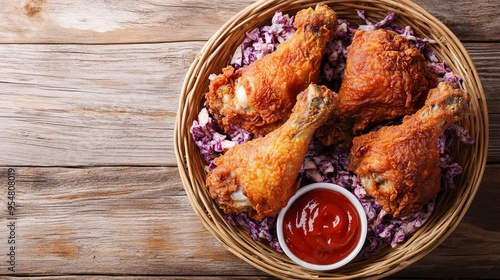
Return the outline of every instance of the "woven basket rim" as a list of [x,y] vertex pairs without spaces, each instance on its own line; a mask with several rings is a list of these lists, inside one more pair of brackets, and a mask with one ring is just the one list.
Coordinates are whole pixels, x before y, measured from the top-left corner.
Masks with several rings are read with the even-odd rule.
[[476,69],[466,49],[449,28],[418,5],[408,0],[395,1],[391,0],[361,0],[357,1],[341,0],[322,1],[332,7],[341,19],[343,15],[353,15],[356,8],[365,9],[372,20],[381,20],[387,12],[397,12],[399,16],[397,22],[412,25],[418,34],[424,34],[437,42],[432,47],[442,59],[446,61],[452,69],[463,77],[463,86],[471,94],[470,113],[462,122],[474,138],[475,144],[471,147],[461,147],[455,152],[464,164],[464,174],[457,182],[457,194],[449,195],[445,194],[441,208],[437,209],[426,224],[403,244],[392,249],[384,250],[373,259],[360,260],[334,271],[321,272],[309,271],[293,263],[285,257],[264,244],[253,242],[243,230],[229,225],[222,216],[221,212],[203,188],[205,173],[203,163],[191,137],[189,129],[202,106],[205,92],[208,88],[208,74],[218,73],[236,47],[243,39],[244,32],[268,22],[276,10],[291,14],[302,8],[313,6],[320,1],[304,1],[262,0],[250,5],[231,18],[208,40],[191,65],[186,75],[182,88],[174,131],[174,147],[182,182],[191,206],[202,223],[231,253],[264,272],[280,278],[295,278],[310,279],[319,277],[329,279],[382,278],[397,272],[425,256],[445,240],[459,224],[476,195],[483,176],[486,164],[489,136],[489,122],[485,94]]

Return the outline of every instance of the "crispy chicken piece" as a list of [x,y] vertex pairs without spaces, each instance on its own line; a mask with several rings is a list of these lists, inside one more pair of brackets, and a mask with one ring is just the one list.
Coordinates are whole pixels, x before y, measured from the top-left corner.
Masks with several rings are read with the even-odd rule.
[[338,103],[337,95],[325,87],[311,84],[307,89],[298,95],[296,104],[290,117],[282,126],[265,136],[235,146],[219,157],[215,159],[214,163],[217,167],[213,169],[207,174],[206,185],[211,196],[227,214],[234,213],[248,212],[251,217],[258,219],[268,216],[274,216],[285,206],[298,187],[297,177],[314,132],[329,116]]
[[424,106],[415,113],[404,118],[402,124],[393,126],[385,126],[378,130],[354,138],[349,159],[349,170],[354,172],[360,179],[365,189],[370,196],[374,197],[383,208],[394,216],[404,215],[419,210],[430,200],[435,198],[440,189],[441,170],[438,166],[439,154],[437,143],[440,135],[452,124],[459,120],[465,112],[468,102],[468,94],[464,91],[457,89],[452,83],[440,82],[436,88],[431,90]]
[[320,128],[316,134],[323,144],[328,146],[334,143],[349,147],[353,136],[362,133],[367,127],[386,120],[390,120],[403,115],[412,114],[423,105],[429,90],[437,86],[437,79],[430,71],[422,54],[415,48],[411,46],[405,37],[388,30],[379,29],[368,33],[362,30],[356,32],[351,45],[347,48],[348,54],[343,80],[339,92],[340,101],[339,108],[325,125]]
[[210,113],[214,115],[220,126],[227,131],[232,123],[257,135],[264,135],[277,128],[287,120],[296,101],[296,96],[310,84],[318,82],[321,61],[327,44],[337,27],[336,14],[327,5],[318,4],[314,10],[310,8],[299,11],[295,18],[294,24],[297,29],[295,33],[283,43],[278,46],[276,50],[251,64],[235,71],[231,66],[223,69],[223,73],[210,82],[209,91],[205,96]]

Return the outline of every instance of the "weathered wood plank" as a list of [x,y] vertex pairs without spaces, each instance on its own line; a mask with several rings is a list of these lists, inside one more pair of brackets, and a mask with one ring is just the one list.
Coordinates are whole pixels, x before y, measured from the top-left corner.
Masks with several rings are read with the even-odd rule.
[[172,0],[122,1],[110,1],[100,0],[96,1],[60,0],[56,1],[36,0],[17,1],[13,0],[0,0],[0,43],[89,43],[93,44],[161,42],[171,42],[201,40],[207,40],[228,20],[239,11],[254,2],[253,0],[210,2],[197,0],[183,1]]
[[[236,258],[206,231],[192,210],[181,184],[176,168],[87,168],[70,169],[48,168],[15,168],[16,177],[15,202],[16,208],[13,215],[5,215],[7,193],[2,191],[0,203],[2,228],[4,239],[0,244],[2,259],[0,263],[0,274],[7,274],[9,265],[7,255],[10,251],[6,235],[7,224],[15,221],[15,273],[37,275],[96,274],[163,275],[210,275],[238,273],[244,275],[248,273],[255,274],[255,269]],[[2,186],[7,185],[7,168],[0,168]],[[17,220],[7,220],[8,216]]]
[[488,158],[489,162],[493,162],[498,163],[500,162],[500,114],[490,114],[490,128],[489,126],[490,131],[490,135],[488,153]]
[[[15,203],[16,207],[14,214],[16,250],[16,275],[73,275],[80,274],[113,275],[126,273],[130,275],[167,275],[190,276],[204,275],[265,276],[263,273],[229,253],[202,225],[192,210],[181,184],[176,168],[154,167],[47,168],[15,167],[16,175]],[[500,195],[496,185],[500,178],[500,164],[487,167],[484,181],[474,202],[460,225],[443,244],[423,259],[398,273],[402,277],[446,278],[451,277],[492,277],[500,274],[500,255],[497,250],[500,240],[500,213],[497,203],[490,198]],[[0,242],[0,275],[8,274],[7,255],[10,251],[5,229],[9,222],[6,202],[10,201],[4,188],[0,195],[1,222],[4,241]],[[0,185],[7,185],[7,168],[0,168]]]
[[463,43],[468,52],[479,74],[479,77],[484,88],[485,95],[487,100],[489,113],[494,114],[500,114],[500,71],[498,71],[500,63],[500,42],[495,43]]
[[[0,45],[0,132],[0,163],[4,165],[53,166],[127,165],[174,166],[176,161],[173,151],[173,127],[183,80],[189,66],[203,45],[203,42],[182,43],[114,45]],[[467,43],[467,47],[478,69],[490,107],[490,118],[495,121],[500,113],[500,78],[496,68],[500,61],[499,52],[500,44]],[[491,137],[489,162],[500,162],[500,138]],[[497,135],[500,128],[497,122],[491,126],[492,134]]]
[[411,0],[425,9],[442,22],[462,41],[482,41],[497,42],[500,38],[500,24],[497,0],[481,0],[480,2],[472,0],[453,1],[431,0]]
[[76,45],[0,45],[0,131],[0,163],[8,165],[55,165],[59,166],[104,165],[172,165],[176,163],[173,151],[173,128],[183,79],[191,62],[203,44],[194,42],[189,44],[178,43],[141,45],[82,46]]
[[[227,20],[256,0],[209,2],[200,0],[180,1],[173,0],[121,1],[81,1],[75,0],[65,1],[27,0],[23,1],[0,0],[0,43],[79,43],[92,44],[162,42],[208,40]],[[467,0],[463,1],[413,0],[442,21],[463,41],[492,41],[500,39],[500,32],[497,8],[498,3],[494,0],[483,0],[479,6],[476,1]]]

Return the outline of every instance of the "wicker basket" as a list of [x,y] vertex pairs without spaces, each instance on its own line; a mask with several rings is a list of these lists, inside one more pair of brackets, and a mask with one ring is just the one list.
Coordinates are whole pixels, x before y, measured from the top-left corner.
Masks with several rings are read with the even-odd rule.
[[408,0],[393,1],[389,0],[359,0],[353,1],[343,0],[323,1],[333,9],[339,17],[354,22],[361,23],[354,9],[365,9],[372,20],[381,20],[390,12],[397,12],[399,16],[396,23],[402,26],[411,25],[420,36],[434,39],[437,43],[432,46],[439,59],[447,62],[452,70],[463,77],[463,86],[471,96],[470,113],[462,120],[462,124],[471,134],[476,143],[471,146],[455,145],[454,153],[457,160],[464,168],[464,173],[457,179],[455,191],[440,196],[435,211],[426,224],[401,245],[384,250],[377,255],[367,260],[357,260],[335,271],[319,272],[307,270],[293,263],[283,254],[262,243],[253,241],[244,229],[237,228],[227,223],[218,208],[208,195],[204,187],[206,174],[203,161],[189,132],[190,127],[202,107],[209,82],[208,77],[211,73],[219,73],[229,57],[243,40],[245,32],[268,23],[277,10],[293,15],[299,10],[308,7],[314,7],[318,1],[271,1],[267,0],[254,3],[229,20],[206,44],[189,69],[181,93],[175,131],[175,148],[180,174],[191,205],[207,229],[235,255],[259,269],[271,275],[281,278],[298,278],[309,279],[318,277],[328,279],[379,278],[395,273],[423,257],[448,237],[460,222],[470,205],[479,187],[486,164],[488,141],[488,119],[486,102],[484,92],[476,70],[465,48],[452,32],[442,23],[423,9]]

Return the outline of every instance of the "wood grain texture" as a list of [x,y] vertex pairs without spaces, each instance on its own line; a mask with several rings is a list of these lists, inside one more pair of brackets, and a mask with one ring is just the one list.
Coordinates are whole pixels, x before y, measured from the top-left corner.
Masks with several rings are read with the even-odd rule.
[[500,71],[498,71],[500,63],[500,38],[498,38],[499,41],[495,43],[463,43],[468,52],[479,74],[479,77],[483,86],[486,98],[488,102],[488,110],[490,114],[500,114]]
[[[51,275],[77,274],[84,272],[91,274],[126,274],[135,275],[220,274],[220,269],[224,266],[226,275],[238,271],[244,275],[245,271],[255,273],[255,269],[243,263],[232,255],[208,233],[192,211],[184,192],[176,168],[135,168],[117,167],[113,168],[15,168],[16,174],[15,219],[17,274]],[[0,242],[0,251],[4,257],[0,263],[0,274],[6,273],[8,246],[7,242]],[[0,172],[2,185],[6,185],[6,168],[1,168]],[[6,193],[1,194],[0,209],[6,209]],[[2,233],[8,223],[2,214]]]
[[[203,227],[191,208],[179,179],[177,169],[173,167],[118,167],[66,168],[14,167],[16,172],[15,220],[17,273],[36,275],[68,275],[82,273],[100,275],[122,274],[125,270],[129,275],[160,275],[199,276],[207,275],[266,276],[261,272],[231,254]],[[484,276],[498,276],[500,257],[496,252],[500,244],[500,208],[491,198],[500,195],[496,184],[500,179],[500,164],[487,168],[481,191],[460,225],[443,244],[423,259],[399,272],[396,276],[429,278],[452,277],[473,277],[479,269]],[[8,271],[5,252],[9,252],[7,242],[0,242],[0,276]],[[0,185],[6,185],[7,168],[0,168]],[[6,192],[0,194],[0,209],[6,209]],[[3,215],[0,220],[3,227],[9,222]],[[459,262],[462,266],[449,265]]]
[[194,42],[189,44],[180,43],[91,46],[69,45],[0,45],[0,85],[0,118],[2,130],[0,137],[0,163],[10,165],[65,166],[100,165],[176,165],[173,149],[173,130],[183,78],[191,62],[201,47],[201,43]]
[[[3,9],[0,13],[0,43],[43,43],[100,44],[170,42],[200,40],[206,40],[234,15],[256,1],[252,0],[211,2],[200,0],[178,1],[179,0],[111,1],[99,0],[93,1],[71,0],[1,0],[0,5]],[[480,5],[475,1],[413,0],[444,23],[464,41],[490,41],[500,37],[498,26],[498,4],[496,0],[482,0]]]
[[414,0],[412,1],[425,9],[435,17],[445,24],[460,40],[469,42],[472,41],[476,42],[479,41],[498,42],[500,38],[500,31],[498,27],[500,23],[499,19],[498,0],[480,0],[482,1],[466,0],[457,1],[451,0]]
[[54,1],[42,0],[0,0],[0,43],[19,43],[98,44],[146,43],[165,42],[177,42],[197,40],[207,40],[228,20],[239,11],[255,1],[249,0],[212,2],[197,0],[180,1],[176,0],[116,1],[97,0],[93,1],[71,0],[58,0]]

